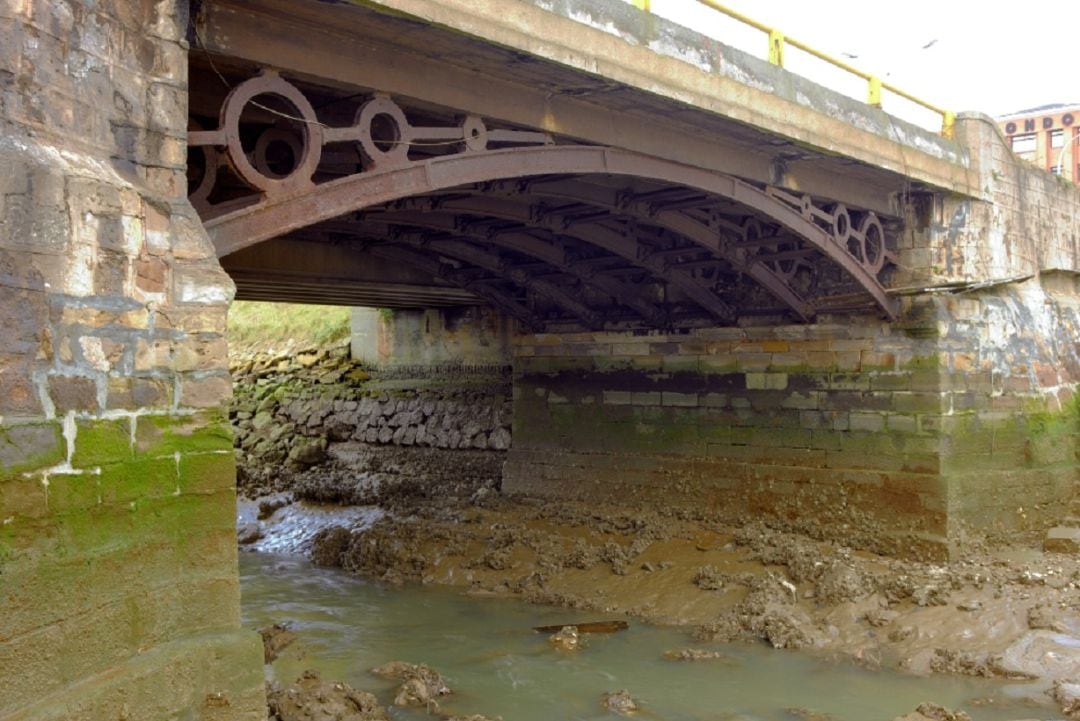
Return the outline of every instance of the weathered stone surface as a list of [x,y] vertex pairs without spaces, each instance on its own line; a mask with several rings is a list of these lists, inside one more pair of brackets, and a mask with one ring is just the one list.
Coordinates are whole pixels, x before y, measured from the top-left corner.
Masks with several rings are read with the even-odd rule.
[[51,376],[49,380],[49,395],[57,413],[62,414],[71,411],[95,412],[99,410],[98,393],[98,384],[94,379],[76,376]]
[[7,426],[0,425],[0,474],[10,474],[22,468],[34,469],[56,465],[64,459],[66,449],[62,438],[59,424],[46,422]]
[[[0,650],[0,718],[253,719],[265,714],[259,638],[239,628],[239,595],[235,572],[234,464],[218,410],[230,393],[222,335],[232,287],[184,195],[187,54],[181,13],[174,2],[7,3],[0,24],[0,306],[0,503],[4,524],[0,539],[0,568],[5,594]],[[177,271],[176,248],[202,248]],[[192,372],[178,378],[177,363]],[[218,333],[217,342],[195,333]]]
[[[664,334],[619,336],[625,363],[610,365],[602,355],[614,333],[523,336],[515,347],[515,434],[504,477],[505,490],[571,497],[616,496],[714,509],[719,513],[764,513],[775,521],[817,534],[841,529],[847,542],[890,553],[947,555],[956,521],[992,534],[1036,533],[1064,517],[1076,488],[1079,409],[1070,390],[1080,378],[1080,355],[1070,339],[1080,334],[1078,295],[1074,287],[1032,287],[1002,288],[965,298],[909,300],[899,325],[852,317],[832,324],[706,329],[673,337],[697,363],[681,364],[682,370],[657,374],[654,360],[665,364],[675,348]],[[1072,542],[1065,533],[1049,542],[1063,548]],[[715,367],[706,362],[719,356],[730,359]]]

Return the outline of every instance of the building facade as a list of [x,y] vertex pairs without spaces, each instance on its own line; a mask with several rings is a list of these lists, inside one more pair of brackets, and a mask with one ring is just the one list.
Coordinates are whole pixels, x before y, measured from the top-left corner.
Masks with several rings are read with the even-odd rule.
[[1080,104],[1054,104],[1023,111],[997,118],[999,126],[1016,155],[1075,183],[1080,183]]

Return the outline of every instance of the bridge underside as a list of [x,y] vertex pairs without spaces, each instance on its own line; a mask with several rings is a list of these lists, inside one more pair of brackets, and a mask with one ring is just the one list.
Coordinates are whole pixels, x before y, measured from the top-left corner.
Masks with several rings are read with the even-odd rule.
[[[909,297],[890,288],[913,269],[902,267],[917,235],[932,233],[940,198],[922,196],[901,210],[839,182],[814,194],[761,178],[733,156],[730,170],[693,164],[623,146],[616,131],[607,144],[416,98],[261,68],[244,59],[196,53],[189,144],[189,194],[241,298],[422,308],[484,304],[514,320],[514,436],[503,488],[532,494],[706,505],[740,516],[753,513],[814,534],[844,527],[853,544],[886,552],[943,557],[965,525],[996,530],[1037,528],[1057,513],[1074,484],[1075,460],[1051,451],[1019,407],[1063,408],[1071,369],[1051,370],[1055,357],[1076,354],[1022,320],[1034,308],[1048,327],[1072,324],[1071,291],[1033,302],[1009,290],[968,305]],[[989,340],[992,323],[1028,339],[1003,353]],[[1012,497],[1020,488],[1040,510],[1015,517]],[[1007,376],[1016,397],[999,400]],[[849,162],[853,178],[868,169]]]

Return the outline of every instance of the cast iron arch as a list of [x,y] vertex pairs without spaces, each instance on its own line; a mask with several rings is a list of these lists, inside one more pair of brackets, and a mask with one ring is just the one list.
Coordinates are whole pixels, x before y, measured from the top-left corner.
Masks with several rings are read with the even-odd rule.
[[[222,105],[218,129],[189,132],[191,147],[203,146],[206,172],[192,194],[220,257],[267,240],[351,216],[355,222],[402,201],[438,202],[447,192],[466,196],[456,201],[468,224],[475,225],[476,215],[513,221],[528,233],[545,232],[599,248],[680,291],[715,320],[729,324],[739,315],[727,297],[748,277],[803,321],[845,294],[826,297],[826,292],[853,288],[892,318],[898,309],[881,282],[884,266],[892,260],[881,223],[873,213],[852,214],[841,204],[818,206],[807,195],[795,196],[777,188],[761,188],[726,175],[612,147],[554,144],[550,136],[529,130],[490,130],[481,118],[467,116],[455,127],[412,126],[401,107],[385,95],[375,95],[359,108],[351,125],[332,127],[324,124],[299,88],[272,72],[266,72],[235,87]],[[464,233],[444,256],[454,267],[465,261],[515,286],[546,297],[591,328],[604,321],[566,290],[522,273],[520,267],[503,263],[495,243]],[[243,108],[260,95],[274,96],[296,110],[296,115],[278,113],[278,124],[263,131],[251,151],[241,145]],[[607,295],[655,326],[665,312],[648,313],[630,286],[590,277],[590,271],[573,268],[571,285],[614,291]],[[364,163],[331,180],[321,167],[325,145],[354,144]],[[209,200],[218,168],[227,166],[258,193],[211,205]],[[273,147],[285,148],[296,162],[278,171],[270,154]],[[392,124],[392,137],[376,138],[375,119]],[[397,226],[393,233],[425,249],[424,237],[413,238]],[[808,288],[826,267],[828,282],[820,287]],[[292,130],[282,125],[281,117],[295,122]],[[422,159],[409,157],[415,147],[421,149]],[[510,249],[527,257],[528,249]],[[611,178],[624,185],[610,188]],[[720,203],[725,211],[709,212]]]

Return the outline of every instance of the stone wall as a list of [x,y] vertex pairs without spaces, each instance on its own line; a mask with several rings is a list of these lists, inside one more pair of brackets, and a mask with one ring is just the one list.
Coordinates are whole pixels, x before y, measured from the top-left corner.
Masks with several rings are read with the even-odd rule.
[[352,312],[352,356],[370,366],[384,369],[414,367],[419,369],[496,368],[509,365],[514,324],[511,318],[490,308],[478,306],[463,306],[448,308],[419,310],[411,309],[394,309],[354,308]]
[[259,636],[240,630],[231,436],[220,406],[230,389],[225,352],[225,314],[233,291],[186,196],[186,9],[168,1],[130,0],[119,2],[0,2],[0,353],[0,719],[265,719]]
[[1053,270],[1080,272],[1080,188],[1029,162],[1017,158],[992,118],[973,113],[962,115],[957,125],[957,138],[970,149],[979,176],[981,199],[922,192],[903,199],[907,210],[906,229],[899,239],[899,265],[894,286],[959,282],[1002,281]]
[[[508,366],[445,368],[412,366],[378,369],[351,358],[348,345],[334,348],[312,349],[281,357],[260,355],[234,357],[236,392],[232,410],[243,486],[252,493],[291,488],[289,475],[336,459],[335,446],[360,443],[372,451],[387,448],[445,451],[441,461],[428,452],[421,473],[428,476],[445,476],[450,482],[464,460],[454,451],[486,451],[494,453],[485,464],[491,483],[497,483],[503,454],[510,445],[510,375]],[[370,453],[361,455],[363,462],[348,469],[360,477],[370,461]]]
[[522,336],[516,345],[514,387],[514,444],[505,469],[504,491],[681,505],[723,518],[764,517],[779,525],[888,553],[943,558],[971,530],[994,533],[1044,529],[1064,515],[1076,483],[1076,416],[1071,393],[1080,371],[1076,345],[1077,295],[1071,284],[1050,280],[1010,290],[906,300],[902,319],[894,325],[860,318],[824,319],[816,325],[703,329],[683,335],[605,333]]

